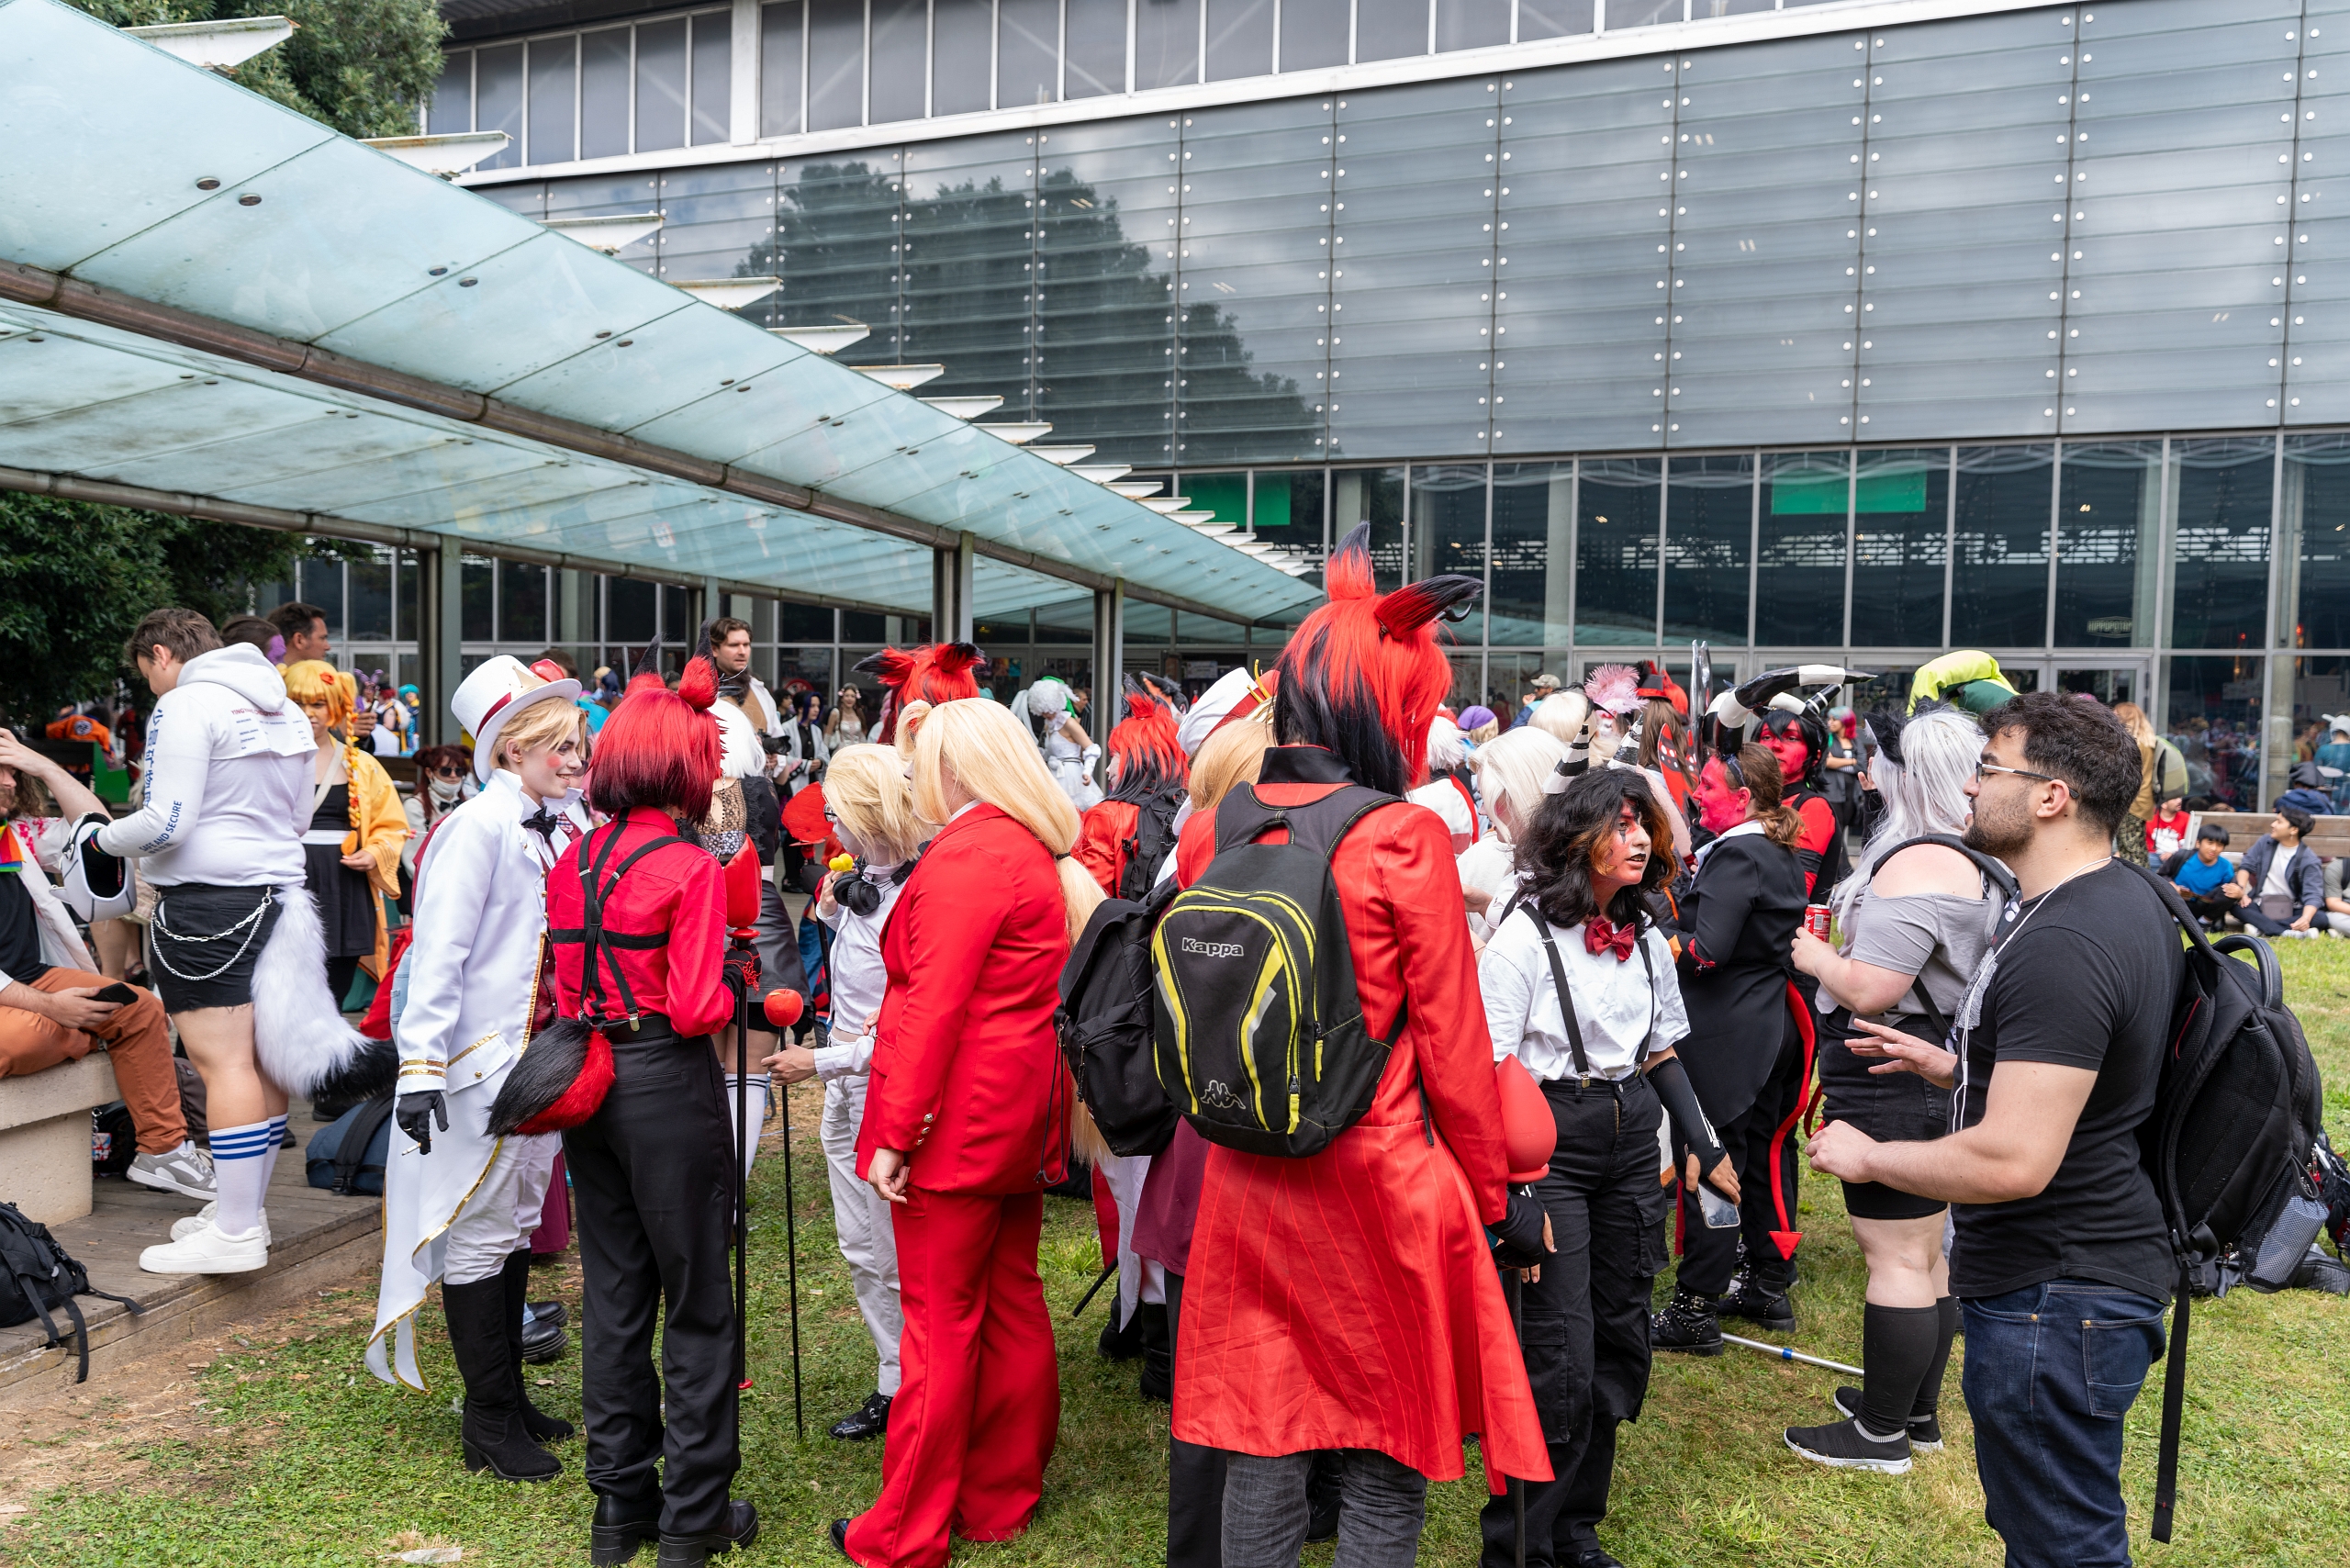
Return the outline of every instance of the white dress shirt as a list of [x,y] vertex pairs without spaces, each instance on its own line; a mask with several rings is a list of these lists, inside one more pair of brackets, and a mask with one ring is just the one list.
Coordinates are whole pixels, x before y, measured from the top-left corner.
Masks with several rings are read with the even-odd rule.
[[[894,867],[867,866],[858,874],[878,890],[881,901],[872,914],[860,915],[834,901],[830,914],[816,911],[834,934],[829,961],[831,1011],[830,1043],[813,1050],[818,1076],[823,1082],[867,1073],[874,1047],[875,1028],[886,990],[887,977],[880,948],[882,930],[904,886]],[[954,813],[957,815],[978,802],[974,801]]]
[[[1594,956],[1585,946],[1583,924],[1550,929],[1573,996],[1589,1068],[1595,1076],[1618,1081],[1631,1074],[1645,1045],[1651,1056],[1675,1045],[1688,1034],[1688,1022],[1671,948],[1653,925],[1642,936],[1650,962],[1645,968],[1638,952],[1620,961],[1608,950]],[[1480,955],[1478,969],[1494,1059],[1516,1055],[1537,1080],[1572,1079],[1578,1075],[1540,934],[1524,904],[1496,927]]]

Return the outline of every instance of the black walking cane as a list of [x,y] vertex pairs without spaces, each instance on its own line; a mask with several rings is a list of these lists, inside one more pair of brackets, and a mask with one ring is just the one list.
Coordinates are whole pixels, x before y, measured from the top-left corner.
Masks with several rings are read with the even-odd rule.
[[[1512,1477],[1506,1481],[1513,1506],[1516,1538],[1516,1568],[1526,1568],[1526,1502],[1523,1479]],[[1504,1285],[1514,1330],[1523,1359],[1522,1300],[1523,1278],[1519,1270],[1505,1269]]]
[[[796,1202],[793,1175],[788,1085],[779,1096],[786,1187],[787,1264],[790,1327],[795,1429],[797,1438],[805,1440],[799,1304],[797,1287],[796,1246]],[[798,991],[778,991],[767,994],[763,1006],[764,1016],[782,1035],[800,1019],[806,1002]]]

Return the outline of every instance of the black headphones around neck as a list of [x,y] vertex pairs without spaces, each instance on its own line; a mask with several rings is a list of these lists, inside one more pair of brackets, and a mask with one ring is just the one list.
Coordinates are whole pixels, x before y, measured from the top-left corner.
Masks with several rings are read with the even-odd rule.
[[[878,912],[882,899],[882,888],[864,875],[865,862],[860,859],[855,868],[835,882],[832,892],[835,902],[851,913],[861,917],[869,916]],[[890,887],[901,887],[911,875],[920,857],[919,850],[890,873]]]

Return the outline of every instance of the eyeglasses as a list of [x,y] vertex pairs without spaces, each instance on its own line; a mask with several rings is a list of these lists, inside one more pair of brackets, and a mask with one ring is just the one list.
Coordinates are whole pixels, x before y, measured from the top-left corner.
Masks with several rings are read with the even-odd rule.
[[1986,774],[2010,775],[2046,782],[2058,783],[2067,782],[2053,776],[2030,770],[1977,761],[1975,771],[1977,783],[1981,782]]

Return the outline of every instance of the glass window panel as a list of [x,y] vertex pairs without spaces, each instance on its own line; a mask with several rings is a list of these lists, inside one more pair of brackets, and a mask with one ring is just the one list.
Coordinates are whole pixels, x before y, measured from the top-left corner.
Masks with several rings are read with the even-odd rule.
[[1723,17],[1772,11],[1778,8],[1778,0],[1690,0],[1689,15],[1692,19],[1710,19]]
[[2297,737],[2296,756],[2305,743],[2322,767],[2342,769],[2341,776],[2323,779],[2338,815],[2350,801],[2350,745],[2345,745],[2339,728],[2350,708],[2350,660],[2338,656],[2314,656],[2293,659],[2292,726]]
[[660,584],[661,637],[665,645],[690,645],[698,629],[691,609],[688,590],[678,585]]
[[1178,195],[1173,188],[1178,131],[1168,117],[1147,117],[1057,128],[1042,135],[1038,187],[1036,345],[1045,361],[1035,379],[1038,413],[1063,430],[1080,432],[1106,462],[1163,462],[1171,458],[1175,331],[1173,303]]
[[1436,0],[1436,49],[1440,51],[1502,45],[1510,42],[1511,0]]
[[462,559],[460,573],[460,637],[470,644],[495,640],[494,600],[495,563],[490,559],[467,555]]
[[1270,73],[1275,8],[1272,0],[1208,0],[1206,56],[1207,80],[1226,80]]
[[346,640],[350,634],[345,625],[343,565],[340,559],[328,558],[303,562],[299,568],[300,599],[319,607],[334,641]]
[[394,587],[396,598],[394,635],[412,641],[418,636],[420,622],[419,571],[416,552],[409,550],[397,552]]
[[2350,436],[2336,434],[2286,438],[2282,512],[2278,554],[2280,562],[2294,562],[2293,592],[2284,600],[2291,609],[2291,626],[2279,628],[2280,640],[2288,634],[2294,646],[2350,648]]
[[777,641],[783,643],[830,643],[834,637],[834,611],[828,608],[786,600],[779,603],[777,615]]
[[1950,454],[1945,448],[1912,452],[1864,452],[1860,454],[1856,484],[1851,643],[1861,647],[1939,647],[1942,642],[1942,611],[1946,573]]
[[1487,600],[1490,644],[1527,646],[1564,644],[1571,635],[1571,576],[1574,514],[1572,462],[1494,465],[1493,475],[1491,566]]
[[1755,458],[1751,454],[1671,459],[1663,550],[1664,638],[1669,642],[1704,639],[1717,646],[1743,647],[1747,639],[1750,548],[1754,514]]
[[1595,9],[1591,0],[1516,0],[1516,37],[1519,42],[1588,33],[1593,30]]
[[2185,656],[2169,658],[2164,733],[2181,751],[2188,766],[2189,799],[2221,810],[2255,811],[2260,808],[2260,740],[2266,661],[2257,656]]
[[[1411,480],[1410,581],[1445,574],[1466,576],[1483,583],[1486,574],[1486,472],[1483,464],[1415,467]],[[1465,618],[1449,627],[1450,642],[1473,648],[1483,642],[1485,606],[1481,594]]]
[[[582,34],[580,157],[596,158],[623,155],[630,151],[631,60],[631,28],[621,27]],[[796,6],[769,7],[773,10],[796,9]]]
[[801,0],[789,0],[784,4],[771,4],[761,6],[761,132],[765,137],[794,134],[801,129],[801,97],[804,72]]
[[569,162],[576,156],[576,36],[567,35],[559,38],[532,40],[528,47],[529,98],[527,159],[532,164]]
[[[1574,640],[1580,645],[1655,646],[1662,491],[1662,464],[1656,459],[1584,460],[1578,487]],[[1498,531],[1500,509],[1497,492],[1496,522]]]
[[684,17],[672,20],[639,25],[635,30],[635,150],[640,152],[686,146],[688,23]]
[[534,564],[503,561],[498,569],[499,641],[507,643],[543,644],[549,637],[547,609],[547,567]]
[[472,50],[449,50],[427,110],[427,130],[434,135],[469,132],[472,129]]
[[1355,58],[1359,62],[1428,53],[1429,0],[1355,0]]
[[[841,614],[841,635],[845,641],[879,643],[885,636],[885,617],[878,613],[857,610],[842,610]],[[847,650],[844,655],[853,666],[863,656],[878,650],[868,649]],[[878,711],[867,703],[867,711],[870,713]]]
[[2037,443],[2015,446],[1960,448],[1957,455],[1955,554],[1950,639],[1959,647],[2026,648],[2044,646],[2053,455],[2051,445]]
[[[743,162],[711,165],[662,174],[659,205],[666,218],[656,239],[661,273],[676,279],[706,279],[749,275],[773,275],[776,258],[774,244],[775,164]],[[766,323],[778,302],[772,297],[743,308],[747,317]]]
[[1060,20],[1060,0],[999,0],[997,20],[997,106],[1006,108],[1054,102],[1058,96]]
[[992,51],[995,25],[993,0],[932,0],[932,113],[939,116],[983,111],[992,106],[992,83],[989,64]]
[[1847,514],[1850,493],[1851,454],[1841,452],[1773,454],[1766,459],[1760,504],[1758,563],[1755,593],[1755,639],[1759,645],[1800,648],[1838,647],[1843,645]]
[[350,561],[346,567],[349,595],[346,634],[354,641],[389,641],[394,635],[392,621],[392,562],[388,552],[380,552],[365,559]]
[[871,335],[835,356],[851,364],[895,363],[898,359],[897,325],[901,196],[895,155],[876,155],[867,159],[820,159],[784,166],[778,205],[779,249],[773,273],[785,278],[778,324],[815,325],[857,322],[870,327]]
[[1127,28],[1125,0],[1067,0],[1065,10],[1065,96],[1070,99],[1124,92],[1125,87]]
[[[1492,328],[1494,187],[1486,177],[1494,153],[1495,93],[1486,79],[1472,79],[1393,87],[1344,99],[1336,118],[1344,141],[1332,183],[1338,197],[1329,242],[1332,272],[1330,439],[1333,454],[1360,457],[1429,452],[1479,453],[1484,447],[1488,424]],[[1494,407],[1496,423],[1508,411]]]
[[1510,159],[1495,220],[1510,224],[1495,260],[1494,395],[1495,454],[1662,445],[1668,325],[1664,307],[1672,218],[1661,193],[1672,170],[1673,82],[1653,59],[1642,57],[1504,79],[1502,150]]
[[606,580],[605,635],[617,643],[642,645],[651,641],[655,633],[655,585],[639,580],[615,577]]
[[1246,474],[1185,474],[1181,478],[1181,488],[1192,504],[1186,510],[1212,511],[1214,521],[1246,529],[1248,519],[1248,477]]
[[875,125],[923,118],[925,109],[927,30],[929,26],[927,0],[870,0],[869,120]]
[[1871,53],[1869,172],[1863,251],[1857,429],[1874,439],[1930,439],[1971,432],[2043,433],[2055,431],[2066,208],[2055,193],[2067,176],[2070,72],[2065,51],[2049,49],[2049,12],[1932,23],[1889,31]]
[[1280,69],[1286,72],[1311,69],[1347,63],[1349,28],[1349,0],[1285,0],[1279,10]]
[[902,294],[906,362],[945,364],[947,373],[923,388],[925,396],[1000,395],[1015,416],[1028,408],[1034,277],[1035,151],[1029,135],[1009,132],[992,136],[912,145],[906,151],[905,263]]
[[2171,451],[2175,526],[2170,645],[2182,648],[2259,648],[2265,637],[2276,442],[2269,437],[2174,441]]
[[[1260,471],[1254,476],[1253,528],[1259,540],[1294,552],[1302,557],[1318,563],[1324,556],[1324,474],[1319,470]],[[1302,580],[1318,584],[1318,575]]]
[[1201,0],[1135,0],[1135,84],[1138,90],[1195,84],[1199,79]]
[[[837,689],[834,683],[834,650],[827,648],[786,648],[778,650],[775,689],[780,700],[789,701],[786,693],[806,690],[821,692],[825,696],[824,712],[828,717],[837,700]],[[861,700],[860,709],[870,724],[874,709]]]
[[1203,109],[1189,117],[1181,133],[1182,211],[1166,210],[1158,232],[1174,240],[1178,327],[1174,456],[1188,462],[1295,461],[1323,455],[1329,308],[1327,216],[1329,99],[1296,99]]
[[1611,30],[1683,21],[1684,0],[1606,0],[1606,27]]
[[1402,585],[1404,564],[1403,519],[1404,510],[1404,471],[1402,467],[1338,470],[1332,473],[1332,543],[1341,542],[1354,527],[1366,522],[1371,525],[1370,544],[1376,585],[1384,592]]
[[708,12],[691,17],[691,104],[690,141],[697,146],[731,140],[731,18],[727,12]]
[[809,0],[808,129],[811,131],[852,127],[863,124],[865,0]]
[[2054,644],[2066,647],[2152,645],[2161,497],[2159,442],[2093,444],[2069,443],[2062,450],[2057,512],[2058,557]]
[[[660,207],[660,176],[632,174],[615,177],[586,177],[546,182],[544,216],[552,218],[641,214]],[[621,254],[624,263],[650,273],[658,268],[659,252],[656,240],[631,245]]]
[[476,131],[505,131],[511,140],[505,149],[476,165],[480,169],[516,167],[520,163],[524,89],[523,45],[516,44],[476,50]]
[[1533,696],[1532,682],[1539,674],[1550,673],[1563,678],[1572,671],[1570,655],[1559,650],[1508,653],[1496,649],[1487,653],[1485,693],[1482,701],[1497,714],[1505,730],[1514,725],[1521,710]]

